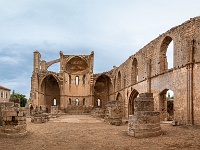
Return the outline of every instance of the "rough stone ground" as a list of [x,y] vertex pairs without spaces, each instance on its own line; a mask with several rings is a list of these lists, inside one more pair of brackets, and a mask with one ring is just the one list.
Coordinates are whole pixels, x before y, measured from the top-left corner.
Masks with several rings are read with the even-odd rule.
[[196,127],[180,126],[172,126],[168,124],[163,124],[161,125],[163,132],[162,136],[148,138],[138,139],[131,137],[127,135],[127,124],[120,126],[113,126],[105,123],[100,119],[92,118],[91,116],[83,115],[78,116],[76,115],[65,115],[58,118],[52,119],[48,122],[43,124],[34,124],[30,122],[30,119],[27,119],[27,125],[28,133],[26,136],[17,138],[8,138],[0,137],[0,150],[80,150],[78,149],[85,150],[135,150],[133,149],[141,150],[174,150],[178,149],[185,150],[191,149],[192,150],[196,149],[200,149],[200,129]]

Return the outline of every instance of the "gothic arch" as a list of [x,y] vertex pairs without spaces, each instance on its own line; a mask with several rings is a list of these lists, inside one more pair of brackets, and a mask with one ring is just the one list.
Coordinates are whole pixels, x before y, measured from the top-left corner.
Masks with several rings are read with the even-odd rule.
[[102,100],[101,101],[101,106],[99,106],[105,108],[105,106],[107,103],[109,99],[110,94],[113,92],[113,89],[110,77],[106,76],[108,75],[103,74],[99,76],[96,80],[94,87],[94,107],[97,107],[98,105],[98,99]]
[[[160,72],[161,74],[164,70],[165,71],[169,69],[168,67],[168,64],[169,58],[167,58],[167,55],[168,47],[173,40],[171,36],[166,36],[163,40],[160,47],[160,57],[159,55],[160,59]],[[173,54],[170,55],[173,57],[174,57],[174,51],[173,49]],[[174,66],[174,61],[172,61],[172,62]],[[174,46],[173,44],[173,48],[174,50]]]
[[54,99],[56,99],[56,104],[59,108],[60,106],[60,88],[58,80],[51,74],[50,74],[43,78],[43,79],[41,83],[40,89],[41,89],[40,93],[39,91],[40,97],[39,105],[42,105],[46,107],[47,108],[42,108],[47,110],[46,111],[46,112],[50,112],[51,108],[54,104]]
[[131,93],[129,98],[128,107],[128,115],[133,115],[134,113],[134,99],[138,96],[139,92],[138,91],[134,89]]

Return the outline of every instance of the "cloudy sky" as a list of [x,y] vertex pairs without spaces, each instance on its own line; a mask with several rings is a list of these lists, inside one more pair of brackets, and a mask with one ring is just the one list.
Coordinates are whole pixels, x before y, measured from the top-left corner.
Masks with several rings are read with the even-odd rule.
[[[63,51],[64,54],[90,54],[91,50],[95,52],[94,69],[95,73],[111,70],[114,65],[118,66],[129,57],[158,36],[171,28],[180,24],[192,18],[200,15],[200,0],[167,0],[163,1],[159,0],[0,0],[0,85],[4,86],[29,97],[31,75],[33,68],[33,51],[38,50],[41,54],[43,60],[49,61],[59,58],[59,51]],[[58,66],[54,65],[51,69],[58,72]]]

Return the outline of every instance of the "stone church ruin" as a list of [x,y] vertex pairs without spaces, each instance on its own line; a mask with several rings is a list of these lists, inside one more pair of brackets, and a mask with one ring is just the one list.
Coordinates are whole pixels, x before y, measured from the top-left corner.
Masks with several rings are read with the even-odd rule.
[[[50,113],[51,111],[51,106],[58,106],[58,111],[68,113],[75,114],[88,113],[97,108],[106,110],[106,107],[109,102],[115,100],[120,101],[121,107],[120,112],[123,119],[128,119],[130,115],[134,115],[135,111],[135,98],[137,98],[140,93],[153,93],[153,99],[154,111],[160,113],[160,121],[171,120],[175,120],[182,124],[200,125],[200,92],[200,83],[199,85],[200,77],[200,16],[189,20],[180,25],[175,27],[160,35],[130,57],[118,67],[114,67],[109,71],[97,74],[93,74],[94,56],[94,52],[88,55],[66,55],[61,52],[58,59],[47,62],[45,60],[41,60],[41,54],[37,51],[34,52],[34,66],[31,79],[30,101],[34,108],[39,107],[45,112]],[[167,56],[168,47],[171,42],[173,42],[173,68],[168,68],[169,59]],[[54,72],[48,71],[48,68],[55,63],[60,63],[60,72]],[[166,94],[169,89],[174,92],[173,98],[167,99]]]

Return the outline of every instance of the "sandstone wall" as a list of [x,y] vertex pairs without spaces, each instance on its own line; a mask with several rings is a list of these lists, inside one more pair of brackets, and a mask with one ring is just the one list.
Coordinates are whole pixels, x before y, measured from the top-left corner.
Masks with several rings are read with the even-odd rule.
[[[122,101],[124,101],[124,117],[128,119],[128,112],[131,94],[135,89],[138,93],[147,92],[152,92],[154,96],[154,100],[155,110],[159,110],[161,105],[160,96],[161,93],[166,90],[172,90],[174,93],[174,119],[179,121],[183,123],[196,124],[200,123],[199,119],[200,114],[199,107],[200,104],[198,100],[200,95],[199,92],[200,88],[198,83],[199,79],[200,69],[199,71],[200,53],[200,17],[196,17],[189,20],[180,25],[173,28],[162,34],[142,48],[138,52],[131,56],[123,63],[118,67],[116,67],[111,70],[112,74],[110,76],[113,86],[113,91],[111,95],[116,98],[119,92],[122,96]],[[172,40],[174,44],[173,53],[174,60],[173,61],[173,68],[168,69],[166,53],[168,46]],[[135,72],[133,62],[136,58],[137,62],[138,72]],[[137,79],[134,83],[133,74],[137,74]],[[121,79],[118,79],[119,71],[121,75]],[[118,88],[119,80],[121,85],[120,89]]]

